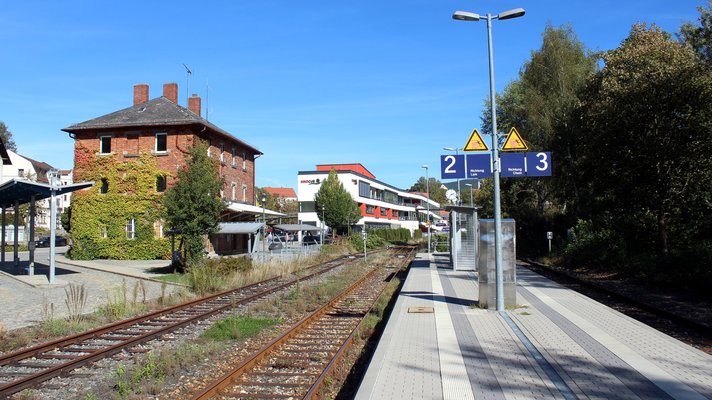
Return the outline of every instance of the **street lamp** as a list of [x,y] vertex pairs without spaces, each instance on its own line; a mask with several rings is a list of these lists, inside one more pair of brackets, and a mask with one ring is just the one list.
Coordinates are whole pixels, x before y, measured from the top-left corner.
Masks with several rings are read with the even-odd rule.
[[[461,179],[457,178],[457,204],[455,205],[460,205],[461,200],[460,195],[460,180]],[[443,150],[450,151],[454,151],[458,156],[459,152],[459,151],[463,150],[463,148],[443,147]]]
[[500,188],[499,182],[500,172],[498,149],[496,113],[496,104],[494,74],[493,48],[492,43],[492,19],[505,20],[523,16],[526,11],[522,8],[511,9],[495,15],[487,14],[482,17],[478,14],[470,12],[460,11],[456,11],[451,18],[458,20],[467,21],[478,21],[483,17],[487,20],[489,67],[490,94],[492,131],[492,159],[493,165],[494,195],[495,243],[496,292],[496,307],[497,311],[504,311],[504,292],[502,262],[501,235],[501,221]]
[[429,203],[430,199],[429,188],[428,165],[424,165],[421,167],[425,169],[426,179],[426,187],[427,197],[426,204],[427,208],[426,221],[428,241],[428,253],[432,252],[431,251],[431,243],[430,218],[430,210]]
[[469,183],[464,184],[469,187],[470,187],[470,207],[474,206],[473,205],[473,185]]
[[266,192],[265,194],[263,191],[261,201],[262,199],[263,217],[262,238],[263,248],[263,252],[266,252],[266,221],[265,210],[266,196]]

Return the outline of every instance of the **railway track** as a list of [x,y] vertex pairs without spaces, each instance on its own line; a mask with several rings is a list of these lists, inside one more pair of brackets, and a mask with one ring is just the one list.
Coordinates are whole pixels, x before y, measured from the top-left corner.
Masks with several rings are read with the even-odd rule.
[[361,257],[350,257],[337,259],[309,268],[307,276],[278,277],[199,299],[193,301],[101,327],[79,334],[66,337],[0,356],[0,400],[22,390],[36,386],[49,379],[66,374],[75,369],[160,337],[166,334],[235,307],[252,302],[300,282],[319,276],[343,265],[357,261]]
[[685,316],[673,309],[664,309],[636,296],[609,289],[602,284],[581,279],[548,267],[544,265],[527,260],[525,267],[554,281],[604,304],[675,338],[706,352],[712,355],[712,327],[692,318]]
[[[306,316],[283,334],[271,341],[261,349],[204,389],[193,399],[225,398],[250,399],[310,398],[317,392],[329,372],[339,361],[354,337],[362,320],[366,316],[392,276],[395,272],[383,268],[372,270],[350,286],[324,306]],[[395,249],[395,258],[400,258],[405,263],[409,262],[414,249]]]

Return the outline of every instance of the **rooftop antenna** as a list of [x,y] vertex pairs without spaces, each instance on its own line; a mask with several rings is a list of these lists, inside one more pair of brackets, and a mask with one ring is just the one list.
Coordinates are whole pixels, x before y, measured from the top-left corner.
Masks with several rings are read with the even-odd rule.
[[186,64],[182,63],[185,69],[187,74],[186,81],[186,104],[187,104],[189,96],[189,79],[193,72],[192,71]]

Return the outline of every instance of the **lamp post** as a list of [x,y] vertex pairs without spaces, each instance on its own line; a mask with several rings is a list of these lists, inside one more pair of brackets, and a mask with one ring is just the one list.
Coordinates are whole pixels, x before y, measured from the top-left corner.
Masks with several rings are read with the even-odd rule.
[[325,212],[325,208],[323,204],[321,207],[322,213],[322,228],[321,243],[322,247],[324,243],[325,231],[325,226],[326,228],[324,217]]
[[495,15],[487,14],[483,17],[476,13],[461,11],[457,11],[453,14],[452,18],[456,20],[469,21],[478,21],[482,18],[486,19],[487,23],[489,70],[490,92],[492,131],[492,153],[494,190],[494,198],[493,202],[495,222],[495,257],[496,279],[496,311],[504,311],[504,292],[502,262],[501,235],[500,185],[499,184],[500,170],[498,150],[498,136],[496,114],[496,104],[494,74],[493,48],[492,43],[492,19],[505,20],[523,16],[526,11],[522,8],[511,9]]
[[[455,205],[460,205],[461,201],[460,192],[461,194],[460,184],[460,180],[461,179],[457,178],[457,204]],[[443,147],[443,150],[450,151],[454,151],[457,156],[462,149],[463,151],[463,148]]]
[[266,192],[265,194],[263,191],[261,201],[262,199],[263,217],[262,237],[263,249],[263,253],[266,252],[266,221],[265,210],[266,196]]
[[474,206],[473,205],[473,185],[469,183],[464,184],[469,187],[470,187],[470,207]]
[[431,251],[431,242],[430,219],[430,212],[429,201],[430,199],[429,188],[428,165],[424,165],[421,167],[425,169],[426,179],[426,190],[427,194],[426,207],[427,205],[426,221],[428,241],[428,253],[432,252]]

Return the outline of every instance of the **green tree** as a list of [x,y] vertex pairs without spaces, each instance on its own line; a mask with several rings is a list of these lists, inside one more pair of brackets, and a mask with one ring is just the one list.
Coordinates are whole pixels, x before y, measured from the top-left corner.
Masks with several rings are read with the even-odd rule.
[[16,152],[17,150],[16,144],[13,139],[12,134],[8,129],[4,122],[0,121],[0,137],[1,137],[6,149]]
[[[503,214],[516,218],[522,240],[517,241],[522,252],[545,252],[545,242],[537,239],[553,228],[556,219],[576,208],[579,189],[572,178],[576,170],[576,159],[573,154],[571,121],[573,113],[579,103],[578,95],[591,75],[596,72],[598,55],[588,50],[569,25],[558,27],[548,25],[542,34],[542,46],[531,53],[531,57],[521,68],[518,79],[508,84],[502,94],[497,96],[497,110],[498,130],[502,133],[508,132],[511,127],[516,127],[526,141],[531,151],[551,151],[555,158],[553,178],[502,179],[500,189]],[[482,120],[484,133],[491,134],[490,102],[487,98]],[[480,203],[486,206],[482,213],[487,215],[487,203]],[[486,187],[491,195],[490,183]],[[532,245],[540,242],[540,246]]]
[[204,246],[204,235],[212,233],[216,231],[221,212],[225,209],[226,204],[220,197],[220,190],[223,186],[223,179],[219,176],[216,162],[207,156],[207,143],[200,141],[190,148],[190,157],[187,161],[186,169],[178,171],[178,182],[166,191],[163,202],[166,222],[172,228],[181,229],[184,238],[188,262],[202,258]]
[[435,178],[429,177],[426,181],[426,177],[420,177],[417,182],[412,185],[408,190],[408,191],[412,192],[429,193],[429,196],[432,200],[441,204],[447,204],[446,193],[446,189],[443,188],[443,184]]
[[678,36],[681,40],[690,45],[707,64],[712,66],[712,1],[708,1],[708,7],[706,10],[702,5],[697,8],[700,13],[699,22],[699,26],[689,22],[682,25]]
[[329,173],[328,177],[323,181],[319,190],[315,196],[315,206],[318,214],[321,218],[322,206],[324,210],[324,218],[326,225],[332,228],[346,228],[360,219],[361,215],[357,204],[354,200],[350,193],[346,191],[339,179],[336,170],[332,169]]
[[612,229],[625,239],[631,250],[642,254],[652,251],[665,260],[671,248],[670,238],[674,238],[673,247],[682,248],[709,239],[709,235],[699,224],[708,222],[712,200],[708,190],[712,180],[712,72],[699,59],[691,48],[675,41],[658,27],[637,24],[619,48],[604,55],[605,66],[590,82],[582,98],[580,109],[581,133],[577,140],[579,144],[581,186],[588,185],[589,208],[592,215],[611,220],[614,226],[602,227]]

